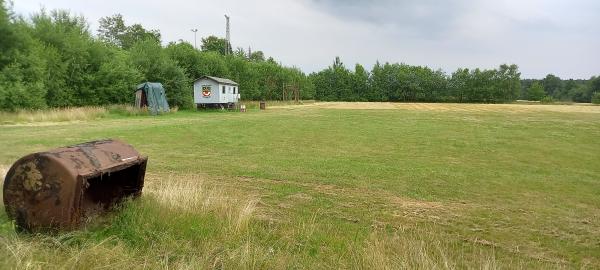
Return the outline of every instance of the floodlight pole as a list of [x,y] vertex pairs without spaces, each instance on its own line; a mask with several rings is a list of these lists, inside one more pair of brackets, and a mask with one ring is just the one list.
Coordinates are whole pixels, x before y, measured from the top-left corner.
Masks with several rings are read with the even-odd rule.
[[227,55],[231,49],[230,31],[230,18],[229,16],[225,14],[226,22],[226,42],[227,42],[226,46],[226,50],[225,54]]
[[191,29],[191,30],[194,34],[194,48],[197,49],[196,36],[198,29]]

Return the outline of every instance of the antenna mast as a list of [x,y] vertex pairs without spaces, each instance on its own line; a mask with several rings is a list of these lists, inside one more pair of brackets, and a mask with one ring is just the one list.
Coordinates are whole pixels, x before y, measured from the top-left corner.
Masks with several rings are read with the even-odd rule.
[[226,19],[226,39],[227,43],[226,46],[226,50],[225,54],[229,54],[230,50],[231,50],[230,33],[230,18],[228,15],[224,15]]

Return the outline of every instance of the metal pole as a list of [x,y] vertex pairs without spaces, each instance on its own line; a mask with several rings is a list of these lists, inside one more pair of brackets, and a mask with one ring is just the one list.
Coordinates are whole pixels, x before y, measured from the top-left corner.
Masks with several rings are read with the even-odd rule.
[[226,40],[227,42],[226,46],[226,50],[225,54],[227,55],[231,49],[230,32],[230,18],[228,15],[224,15],[226,19]]
[[191,30],[194,34],[194,48],[197,49],[196,36],[198,29],[191,29]]

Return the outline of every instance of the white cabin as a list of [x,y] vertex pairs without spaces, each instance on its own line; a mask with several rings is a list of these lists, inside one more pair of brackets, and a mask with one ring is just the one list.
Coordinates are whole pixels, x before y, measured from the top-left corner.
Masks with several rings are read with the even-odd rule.
[[218,105],[225,105],[238,102],[240,98],[238,84],[232,80],[208,76],[204,76],[195,80],[194,85],[194,101],[197,106]]

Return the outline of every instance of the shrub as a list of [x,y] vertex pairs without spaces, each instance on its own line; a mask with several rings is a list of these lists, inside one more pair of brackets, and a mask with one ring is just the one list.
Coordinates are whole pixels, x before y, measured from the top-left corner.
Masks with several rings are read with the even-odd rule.
[[545,96],[545,92],[543,87],[541,83],[537,82],[534,82],[530,87],[528,91],[528,99],[530,100],[537,101],[541,101],[541,99]]
[[545,104],[549,104],[554,103],[554,99],[550,96],[546,96],[541,99],[541,103]]
[[595,92],[592,97],[591,102],[594,104],[600,104],[600,92]]

